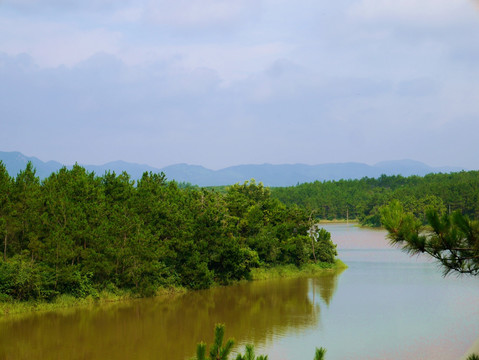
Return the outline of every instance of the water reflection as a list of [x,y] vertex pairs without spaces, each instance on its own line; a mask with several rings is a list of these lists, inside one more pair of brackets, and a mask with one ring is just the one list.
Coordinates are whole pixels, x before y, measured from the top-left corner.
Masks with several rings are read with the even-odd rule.
[[260,346],[286,334],[316,327],[320,320],[320,309],[322,305],[329,305],[336,290],[339,272],[331,272],[326,275],[311,279],[303,278],[252,282],[229,287],[218,288],[179,295],[166,299],[149,299],[92,308],[33,315],[24,319],[0,322],[0,359],[30,359],[34,358],[49,359],[184,359],[193,355],[196,343],[201,340],[211,343],[214,324],[220,322],[227,325],[227,336],[236,337],[238,344],[253,343]]
[[318,294],[322,300],[326,305],[329,305],[337,288],[337,281],[338,275],[345,269],[341,269],[324,275],[319,278],[313,278],[309,279],[310,288],[313,294],[313,304],[316,304],[315,298],[316,299],[315,295]]

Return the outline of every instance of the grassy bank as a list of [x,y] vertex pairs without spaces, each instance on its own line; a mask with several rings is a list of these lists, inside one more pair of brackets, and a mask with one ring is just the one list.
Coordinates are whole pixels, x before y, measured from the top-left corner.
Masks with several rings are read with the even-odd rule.
[[[140,298],[138,294],[126,291],[113,293],[107,291],[103,291],[96,297],[89,296],[85,298],[77,298],[73,296],[65,294],[59,296],[54,300],[50,302],[42,301],[27,301],[21,302],[17,301],[9,302],[0,302],[0,317],[7,315],[11,315],[26,314],[34,312],[40,312],[62,310],[70,308],[89,307],[94,307],[98,305],[132,300]],[[344,269],[348,267],[339,259],[333,264],[326,263],[306,264],[299,268],[294,265],[286,265],[276,266],[269,268],[256,268],[252,270],[251,277],[252,280],[264,280],[278,278],[296,277],[318,275],[339,269]],[[177,295],[189,291],[184,288],[176,287],[178,288],[162,288],[156,291],[153,297],[167,297]]]
[[331,220],[321,220],[317,223],[321,226],[321,225],[336,224],[348,224],[350,225],[373,230],[374,230],[378,229],[383,231],[384,227],[366,223],[364,224],[360,223],[360,221],[356,219],[348,219],[350,220],[342,219],[335,219]]
[[350,220],[344,219],[334,219],[330,220],[322,219],[317,223],[322,224],[346,224],[348,223],[353,225],[355,224],[359,224],[359,220],[357,219],[348,219]]
[[[65,294],[59,296],[50,302],[44,301],[24,301],[0,302],[0,317],[6,315],[16,315],[26,313],[52,311],[63,309],[71,308],[95,306],[102,304],[112,303],[137,299],[141,297],[138,294],[130,292],[119,292],[115,293],[104,291],[97,297],[89,296],[85,298],[77,298],[71,295]],[[162,288],[156,291],[155,297],[166,297],[186,292],[186,289],[178,287],[179,288]]]
[[341,260],[337,259],[334,264],[326,263],[312,263],[306,264],[300,267],[291,264],[289,265],[284,265],[276,266],[269,268],[256,268],[252,270],[252,280],[262,280],[278,278],[295,277],[307,276],[316,275],[334,270],[345,269],[347,268],[347,265],[342,262]]

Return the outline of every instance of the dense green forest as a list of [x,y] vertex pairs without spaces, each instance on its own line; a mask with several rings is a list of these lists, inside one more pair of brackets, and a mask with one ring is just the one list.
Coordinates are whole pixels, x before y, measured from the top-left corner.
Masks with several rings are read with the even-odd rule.
[[376,179],[367,177],[359,180],[347,180],[306,183],[291,187],[272,188],[272,195],[283,203],[291,205],[295,204],[312,213],[319,219],[358,219],[363,225],[380,226],[380,214],[379,209],[393,200],[399,200],[406,211],[413,213],[417,217],[426,221],[427,208],[436,208],[440,213],[458,211],[471,218],[479,218],[479,171],[474,171],[445,174],[430,174],[423,177],[415,176],[406,177],[400,176],[388,176],[384,175]]
[[[143,295],[152,295],[160,287],[179,286],[194,289],[207,288],[215,283],[226,284],[236,280],[248,279],[252,268],[288,264],[301,265],[315,258],[319,261],[334,263],[335,247],[327,237],[311,234],[307,231],[311,226],[308,213],[297,205],[287,206],[271,196],[269,189],[253,181],[228,187],[224,194],[210,189],[183,186],[167,181],[164,174],[145,173],[138,182],[132,181],[127,173],[117,174],[109,172],[97,177],[76,164],[71,170],[64,167],[41,182],[30,162],[16,177],[11,177],[0,161],[0,231],[1,243],[0,276],[0,300],[54,299],[58,294],[69,294],[76,297],[97,296],[100,291],[128,290]],[[313,257],[313,244],[316,251]]]

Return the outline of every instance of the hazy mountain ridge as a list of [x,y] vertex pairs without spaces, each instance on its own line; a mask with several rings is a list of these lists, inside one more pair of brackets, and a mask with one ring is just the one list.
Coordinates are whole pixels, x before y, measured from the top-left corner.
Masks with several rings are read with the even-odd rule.
[[[446,166],[442,167],[432,167],[418,161],[410,160],[396,160],[392,161],[386,161],[373,165],[352,162],[344,163],[332,163],[315,165],[297,164],[283,164],[239,165],[217,170],[211,170],[199,165],[177,164],[161,168],[157,168],[144,164],[129,163],[124,161],[116,161],[107,163],[103,165],[81,165],[86,169],[100,175],[109,170],[118,174],[125,170],[134,179],[139,179],[144,171],[150,171],[155,173],[164,172],[168,179],[203,186],[227,185],[245,181],[253,178],[262,182],[267,186],[290,186],[299,183],[328,180],[355,179],[366,177],[378,177],[383,174],[390,175],[401,175],[405,176],[416,175],[423,176],[429,173],[436,173],[441,172],[446,173],[467,170],[462,168]],[[24,169],[27,163],[31,161],[37,171],[37,175],[42,179],[64,167],[61,163],[54,161],[44,162],[35,157],[28,157],[18,152],[0,152],[0,159],[5,165],[10,175],[15,176],[19,171]],[[67,168],[71,168],[70,164]]]

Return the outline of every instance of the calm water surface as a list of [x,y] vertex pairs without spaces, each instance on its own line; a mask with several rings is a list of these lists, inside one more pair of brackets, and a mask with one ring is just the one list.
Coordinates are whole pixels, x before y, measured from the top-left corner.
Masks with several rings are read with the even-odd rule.
[[350,266],[347,270],[313,278],[287,279],[257,282],[184,294],[165,299],[149,299],[98,307],[94,309],[80,309],[32,315],[27,317],[1,319],[0,324],[0,359],[188,359],[194,355],[196,343],[203,340],[211,343],[214,323],[221,322],[227,325],[227,335],[235,338],[241,351],[246,343],[254,343],[259,354],[269,354],[269,360],[313,360],[315,346],[328,348],[327,359],[421,359],[448,360],[460,358],[479,335],[479,280],[472,278],[443,277],[436,265],[423,258],[411,258],[398,250],[389,248],[383,231],[368,230],[349,225],[325,225],[338,245],[339,257]]

